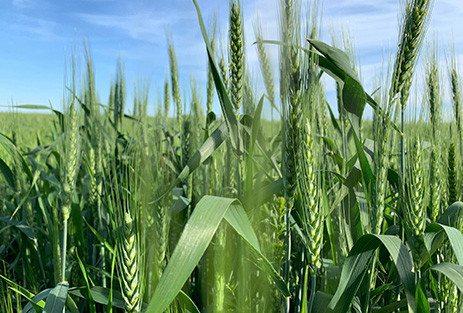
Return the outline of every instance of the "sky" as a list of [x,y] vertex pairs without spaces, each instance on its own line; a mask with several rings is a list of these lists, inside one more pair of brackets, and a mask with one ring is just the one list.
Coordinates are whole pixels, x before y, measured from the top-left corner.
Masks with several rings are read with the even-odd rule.
[[[190,81],[194,79],[205,100],[207,65],[205,46],[202,39],[193,0],[153,0],[149,1],[91,0],[0,0],[0,110],[10,110],[5,106],[29,104],[50,105],[60,110],[65,91],[66,69],[69,75],[69,58],[73,52],[79,61],[77,73],[82,73],[84,51],[82,41],[86,40],[91,52],[96,78],[96,84],[101,102],[107,102],[110,83],[115,74],[117,59],[122,58],[125,68],[127,85],[128,103],[132,103],[134,84],[149,84],[150,94],[148,113],[154,115],[169,68],[166,38],[172,37],[178,61],[180,84],[185,103],[191,98]],[[322,40],[330,43],[331,31],[338,34],[344,29],[348,29],[360,64],[362,80],[367,91],[372,92],[374,87],[373,82],[387,59],[394,55],[398,40],[399,18],[402,0],[323,0],[322,5]],[[278,8],[279,0],[241,0],[244,19],[247,64],[256,90],[264,90],[256,53],[253,28],[259,20],[262,24],[264,39],[278,39]],[[427,38],[437,38],[440,46],[439,52],[443,69],[446,63],[449,44],[454,42],[458,58],[463,61],[463,0],[435,0]],[[224,52],[227,40],[229,0],[197,0],[207,24],[211,26],[214,14],[218,16],[221,47]],[[268,46],[276,73],[278,65],[278,47]],[[334,84],[327,78],[325,82],[329,101],[334,103]],[[213,107],[217,113],[220,109],[217,98]],[[418,89],[425,83],[418,81]]]

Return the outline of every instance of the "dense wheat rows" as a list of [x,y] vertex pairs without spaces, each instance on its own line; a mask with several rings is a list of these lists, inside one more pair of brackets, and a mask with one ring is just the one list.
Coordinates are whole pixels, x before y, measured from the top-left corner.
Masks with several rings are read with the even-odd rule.
[[[463,308],[463,252],[461,184],[463,160],[461,79],[455,51],[442,51],[436,41],[423,46],[433,0],[405,0],[395,57],[378,79],[376,92],[364,90],[348,34],[334,34],[330,44],[319,41],[321,22],[319,1],[309,2],[309,12],[302,14],[299,0],[282,0],[280,10],[281,41],[266,41],[260,25],[255,23],[255,44],[265,90],[255,90],[247,67],[242,12],[239,1],[230,1],[228,43],[220,43],[215,20],[207,31],[195,1],[208,59],[207,91],[191,81],[191,98],[183,98],[174,41],[167,39],[170,75],[166,76],[156,114],[148,111],[149,89],[137,84],[134,99],[127,99],[123,64],[118,62],[109,99],[98,99],[90,51],[84,49],[85,70],[77,71],[75,57],[71,59],[62,111],[53,110],[49,115],[2,114],[0,140],[0,312],[145,312],[149,313],[176,312],[295,312],[460,312]],[[327,103],[323,77],[336,80],[337,92],[336,103]],[[280,51],[278,67],[270,61],[268,45],[278,45]],[[32,126],[36,120],[47,121],[49,127],[35,131]],[[366,105],[373,108],[373,121],[362,118]],[[219,96],[221,112],[213,112],[213,96]],[[263,108],[271,108],[272,121],[261,118]],[[424,87],[415,93],[411,88],[413,79]],[[414,114],[405,109],[411,104],[422,109]],[[449,111],[443,109],[446,97],[452,101]],[[421,57],[424,71],[416,71]],[[275,69],[279,69],[279,81],[275,82]],[[19,106],[31,109],[45,109],[38,106]],[[167,116],[173,106],[176,115]]]

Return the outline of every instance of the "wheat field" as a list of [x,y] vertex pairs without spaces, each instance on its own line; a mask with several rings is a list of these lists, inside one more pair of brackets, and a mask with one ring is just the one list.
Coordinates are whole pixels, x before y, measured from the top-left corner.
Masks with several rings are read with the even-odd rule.
[[[264,89],[256,90],[246,61],[244,26],[241,2],[230,0],[227,49],[221,50],[215,25],[206,29],[198,3],[193,0],[208,62],[207,88],[202,91],[192,79],[190,100],[182,94],[174,40],[167,38],[168,74],[165,79],[156,112],[147,112],[151,94],[144,84],[136,85],[134,99],[128,99],[123,62],[118,61],[108,100],[97,97],[91,52],[85,45],[81,56],[72,55],[62,110],[36,105],[15,105],[13,113],[0,113],[0,312],[20,312],[73,313],[83,312],[210,313],[240,312],[309,313],[350,312],[463,312],[463,216],[462,189],[463,161],[461,76],[456,52],[426,37],[433,0],[404,0],[397,44],[387,68],[378,76],[374,91],[364,89],[352,43],[347,33],[336,34],[331,42],[321,42],[320,1],[309,1],[310,14],[303,19],[300,0],[280,0],[280,40],[267,40],[259,24],[253,30]],[[336,83],[336,102],[327,101],[326,78]],[[279,48],[278,64],[273,64],[269,55],[270,44]],[[214,96],[219,98],[220,111],[213,112]],[[20,113],[22,109],[39,110],[48,114]],[[75,58],[83,58],[84,69],[77,69]],[[271,109],[272,119],[263,118],[262,111]],[[365,108],[373,110],[372,118],[365,117]],[[414,81],[424,88],[413,90]]]

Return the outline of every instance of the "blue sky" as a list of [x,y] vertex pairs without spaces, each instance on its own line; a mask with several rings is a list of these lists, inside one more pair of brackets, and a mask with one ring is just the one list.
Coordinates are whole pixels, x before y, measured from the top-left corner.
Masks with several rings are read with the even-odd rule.
[[[64,90],[65,60],[74,50],[81,60],[83,55],[82,38],[86,38],[92,54],[100,98],[103,103],[107,102],[109,86],[115,71],[117,58],[121,56],[124,61],[127,78],[129,104],[133,94],[133,85],[137,82],[150,82],[150,100],[149,113],[153,113],[168,70],[168,61],[165,34],[172,35],[177,54],[182,94],[188,102],[190,95],[190,79],[194,77],[200,90],[205,90],[206,74],[206,56],[194,6],[191,0],[118,1],[114,0],[0,0],[0,41],[2,45],[0,51],[0,105],[23,104],[37,104],[48,105],[49,100],[55,108],[60,108]],[[330,42],[330,29],[348,28],[360,60],[362,76],[366,89],[372,92],[374,77],[397,44],[400,4],[399,0],[325,0],[323,4],[322,39]],[[254,45],[253,26],[258,17],[263,24],[264,38],[278,39],[278,0],[249,0],[242,1],[246,39],[247,61],[256,89],[262,90],[262,83]],[[436,36],[440,42],[442,65],[446,65],[445,52],[453,36],[458,56],[463,62],[463,0],[436,0],[427,37]],[[215,11],[218,15],[222,42],[226,44],[228,0],[197,0],[206,20],[211,20]],[[271,56],[276,68],[278,52],[277,47],[271,47]],[[333,94],[332,82],[326,81],[326,88],[329,95]],[[219,110],[218,101],[214,107]],[[418,80],[418,88],[423,84]]]

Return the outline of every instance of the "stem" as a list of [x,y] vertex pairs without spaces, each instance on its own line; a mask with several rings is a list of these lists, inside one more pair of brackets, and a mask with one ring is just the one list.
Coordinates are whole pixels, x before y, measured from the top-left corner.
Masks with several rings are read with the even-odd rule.
[[62,255],[61,262],[62,260],[61,269],[61,281],[65,281],[65,270],[66,260],[67,240],[67,230],[68,220],[68,216],[66,216],[64,217],[63,226],[63,238]]
[[[316,290],[316,285],[317,273],[318,275],[317,270],[315,270],[310,279],[311,279],[311,286],[310,295],[308,303],[308,312],[313,312],[313,307],[315,298]],[[309,268],[305,269],[310,271],[310,269]]]
[[[290,225],[290,211],[292,206],[291,202],[287,204],[287,209],[285,215],[285,224],[286,228],[285,235],[285,245],[286,249],[285,254],[285,260],[283,272],[284,276],[284,280],[286,281],[288,289],[289,289],[289,278],[290,262],[291,246]],[[285,313],[289,313],[290,309],[290,299],[286,297],[285,301],[285,305],[284,310]]]
[[[98,203],[98,208],[99,224],[99,228],[101,232],[103,229],[103,214],[102,207],[100,203]],[[104,271],[106,270],[105,255],[105,249],[103,244],[100,248],[100,255],[102,259],[102,270]],[[102,287],[106,288],[107,286],[106,278],[103,274],[102,276]]]
[[[304,290],[305,286],[307,282],[305,279],[305,271],[307,271],[308,270],[304,264],[306,263],[305,260],[305,255],[303,243],[301,242],[299,246],[300,251],[302,251],[299,263],[299,275],[301,278],[299,287],[297,292],[295,308],[295,312],[301,312],[301,308],[303,300]],[[310,309],[309,312],[311,312]]]
[[403,184],[404,176],[405,163],[404,152],[404,111],[402,108],[401,113],[401,153],[401,172],[402,182]]
[[271,136],[273,139],[274,133],[274,111],[273,113],[274,109],[272,105],[271,107]]

